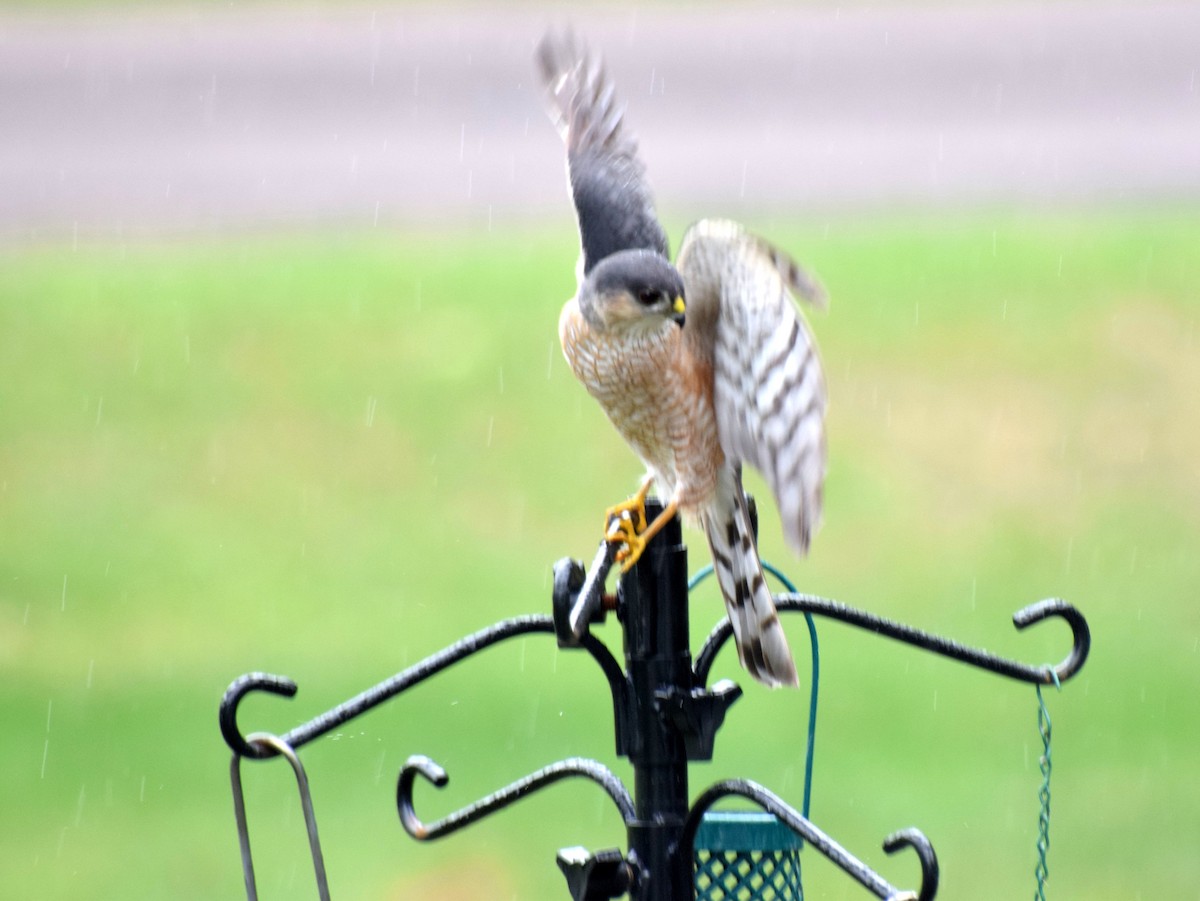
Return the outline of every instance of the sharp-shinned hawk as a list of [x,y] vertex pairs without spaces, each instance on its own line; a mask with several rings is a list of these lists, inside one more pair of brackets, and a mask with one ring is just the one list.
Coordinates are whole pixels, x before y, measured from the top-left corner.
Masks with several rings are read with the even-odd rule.
[[[608,538],[623,545],[618,559],[631,566],[651,536],[678,511],[699,524],[706,534],[742,664],[753,677],[769,685],[796,685],[796,671],[759,559],[741,476],[744,462],[760,470],[774,495],[788,543],[803,555],[820,518],[825,467],[825,383],[813,338],[792,300],[791,291],[812,302],[823,303],[822,289],[788,256],[730,221],[702,220],[688,229],[674,265],[670,263],[667,238],[657,218],[635,143],[605,72],[570,36],[545,38],[536,53],[555,121],[566,143],[569,179],[581,240],[577,295],[565,304],[559,322],[560,341],[571,369],[649,469],[634,501],[615,509],[631,511]],[[641,503],[655,481],[667,502],[663,514],[648,525]]]

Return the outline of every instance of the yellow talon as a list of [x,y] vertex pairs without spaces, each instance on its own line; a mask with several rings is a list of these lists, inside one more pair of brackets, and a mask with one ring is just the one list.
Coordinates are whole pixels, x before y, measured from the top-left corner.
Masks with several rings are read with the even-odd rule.
[[638,562],[650,540],[677,514],[677,503],[671,500],[653,523],[646,524],[645,500],[653,480],[649,476],[633,497],[606,510],[605,539],[610,543],[624,545],[616,552],[615,559],[620,564],[622,573],[626,573]]
[[606,539],[611,543],[618,543],[622,545],[617,551],[615,557],[616,562],[620,563],[622,573],[628,572],[637,562],[645,550],[646,540],[635,530],[631,518],[627,517],[614,520]]
[[605,515],[605,540],[610,543],[625,545],[617,551],[615,559],[622,564],[622,573],[626,572],[634,566],[644,551],[646,539],[642,538],[641,534],[647,527],[645,500],[653,483],[653,477],[647,476],[634,496],[607,509]]
[[646,517],[644,504],[635,496],[622,504],[615,505],[607,509],[605,515],[605,530],[607,535],[612,536],[615,530],[618,536],[628,533],[636,534],[646,527]]

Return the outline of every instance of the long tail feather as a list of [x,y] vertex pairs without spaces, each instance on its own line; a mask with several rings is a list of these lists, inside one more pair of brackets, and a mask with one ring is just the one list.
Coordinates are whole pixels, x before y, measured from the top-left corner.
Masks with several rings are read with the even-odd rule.
[[798,678],[794,662],[770,592],[767,585],[755,543],[748,507],[739,480],[733,492],[719,491],[717,501],[704,517],[704,526],[711,550],[715,571],[733,628],[734,638],[742,665],[756,679],[771,687],[798,685]]

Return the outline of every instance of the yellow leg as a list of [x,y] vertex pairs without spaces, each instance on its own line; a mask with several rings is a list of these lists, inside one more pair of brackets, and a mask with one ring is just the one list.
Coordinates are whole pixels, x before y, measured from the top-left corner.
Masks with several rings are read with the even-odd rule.
[[635,565],[651,539],[676,515],[678,507],[677,502],[672,499],[664,508],[658,517],[643,531],[639,534],[625,537],[627,551],[623,555],[619,552],[617,558],[622,564],[622,572],[626,572]]
[[622,564],[622,572],[626,572],[634,566],[643,554],[648,543],[676,514],[678,508],[677,501],[671,500],[655,520],[647,526],[644,502],[653,480],[648,476],[634,497],[609,509],[606,514],[606,541],[624,545],[616,554],[616,560]]
[[645,500],[653,483],[653,476],[647,474],[634,496],[607,509],[605,515],[605,534],[611,536],[615,528],[618,537],[631,530],[635,533],[646,527]]

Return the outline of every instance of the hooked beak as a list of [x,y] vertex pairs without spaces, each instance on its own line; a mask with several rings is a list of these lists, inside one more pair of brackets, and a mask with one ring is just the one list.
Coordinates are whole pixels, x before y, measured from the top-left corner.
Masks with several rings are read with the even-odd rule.
[[685,323],[685,315],[686,305],[681,295],[675,299],[672,307],[673,311],[672,319],[678,326],[683,327]]

